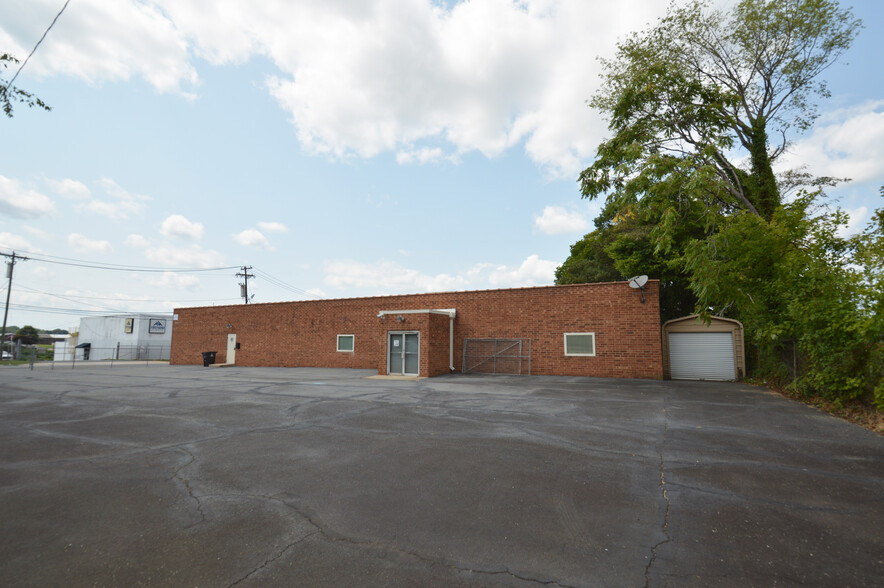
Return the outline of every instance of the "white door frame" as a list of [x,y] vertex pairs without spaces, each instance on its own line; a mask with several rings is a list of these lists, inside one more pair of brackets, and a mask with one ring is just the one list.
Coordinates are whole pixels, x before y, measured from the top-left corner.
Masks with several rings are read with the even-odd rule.
[[[386,351],[387,355],[387,375],[419,375],[420,365],[420,331],[387,331],[387,347]],[[418,347],[417,356],[418,354],[418,373],[413,374],[404,372],[406,363],[405,358],[405,335],[412,335],[410,334],[417,335]],[[400,352],[402,355],[402,373],[391,374],[390,347],[391,337],[394,335],[402,335],[402,348]]]
[[227,341],[226,364],[235,364],[236,338],[236,334],[227,334]]

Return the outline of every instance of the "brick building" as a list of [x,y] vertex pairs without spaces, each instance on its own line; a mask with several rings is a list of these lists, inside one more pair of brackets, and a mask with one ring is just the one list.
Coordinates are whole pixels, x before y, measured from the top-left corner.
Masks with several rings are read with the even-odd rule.
[[201,364],[203,351],[217,351],[217,362],[249,366],[375,368],[379,374],[434,376],[456,371],[490,371],[510,373],[662,379],[663,373],[658,280],[646,284],[643,294],[623,282],[324,300],[175,309],[171,364]]

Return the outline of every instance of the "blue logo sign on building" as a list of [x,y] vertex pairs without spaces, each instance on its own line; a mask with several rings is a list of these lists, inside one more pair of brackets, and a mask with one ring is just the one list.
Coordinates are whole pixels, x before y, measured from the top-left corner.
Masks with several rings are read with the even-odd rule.
[[151,319],[149,326],[149,334],[164,334],[166,327],[166,319]]

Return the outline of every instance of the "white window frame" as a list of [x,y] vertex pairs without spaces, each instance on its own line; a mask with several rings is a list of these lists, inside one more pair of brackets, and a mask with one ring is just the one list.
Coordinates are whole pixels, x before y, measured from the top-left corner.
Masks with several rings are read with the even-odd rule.
[[[565,356],[592,357],[596,356],[596,337],[594,332],[574,332],[570,333],[564,333],[564,346]],[[568,337],[573,335],[588,335],[592,337],[593,353],[568,353]]]
[[[338,352],[355,353],[355,334],[338,334],[336,344],[336,351]],[[340,343],[342,337],[347,337],[351,338],[352,344],[352,349],[341,349]]]

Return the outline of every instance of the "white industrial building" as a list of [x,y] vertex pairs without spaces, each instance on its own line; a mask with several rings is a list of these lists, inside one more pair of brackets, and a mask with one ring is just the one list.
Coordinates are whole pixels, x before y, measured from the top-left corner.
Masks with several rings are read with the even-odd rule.
[[53,361],[69,361],[73,359],[74,347],[76,344],[76,338],[69,334],[64,335],[50,335],[53,341]]
[[173,319],[173,314],[122,314],[120,315],[81,318],[76,342],[74,342],[77,360],[150,360],[169,359]]

